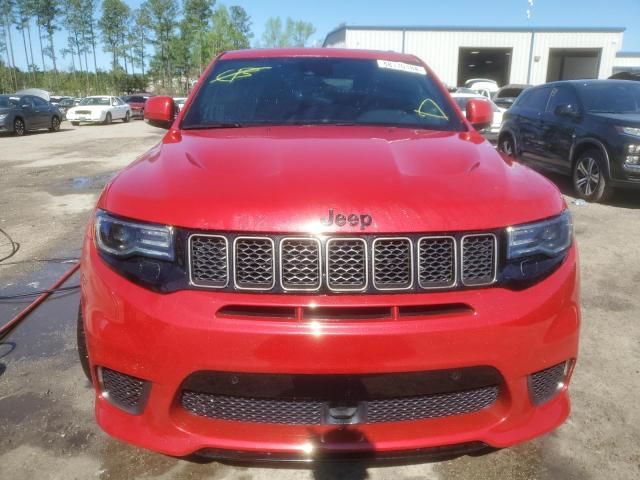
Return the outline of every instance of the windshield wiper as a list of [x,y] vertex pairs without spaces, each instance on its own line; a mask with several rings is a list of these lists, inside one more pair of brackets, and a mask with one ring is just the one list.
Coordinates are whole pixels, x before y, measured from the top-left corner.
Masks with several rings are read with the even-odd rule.
[[237,128],[242,128],[246,126],[236,122],[227,122],[225,123],[199,124],[181,127],[185,130],[211,129]]

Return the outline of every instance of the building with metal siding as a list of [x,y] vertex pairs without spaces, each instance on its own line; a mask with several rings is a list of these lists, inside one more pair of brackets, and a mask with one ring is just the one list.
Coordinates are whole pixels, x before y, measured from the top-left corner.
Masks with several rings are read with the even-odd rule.
[[624,28],[486,28],[464,27],[373,27],[344,25],[327,34],[324,47],[345,48],[355,48],[398,51],[416,55],[432,67],[444,83],[451,86],[462,85],[468,78],[492,78],[500,83],[538,84],[553,80],[583,78],[607,78],[612,74],[618,53],[622,46]]
[[619,52],[616,56],[613,69],[613,73],[626,72],[640,72],[640,52]]

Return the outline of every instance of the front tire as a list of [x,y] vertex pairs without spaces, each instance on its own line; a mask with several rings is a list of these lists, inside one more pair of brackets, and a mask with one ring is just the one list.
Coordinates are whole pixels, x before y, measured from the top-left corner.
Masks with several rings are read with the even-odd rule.
[[60,120],[57,116],[53,116],[51,122],[51,126],[49,129],[49,131],[54,132],[58,132],[60,129]]
[[606,173],[606,165],[604,157],[601,151],[594,149],[583,152],[573,165],[572,179],[573,186],[577,196],[589,202],[600,202],[604,201],[610,197],[612,193],[612,188]]
[[26,133],[26,129],[24,121],[20,118],[15,118],[14,123],[13,127],[14,127],[13,131],[16,136],[22,136]]
[[91,374],[88,352],[86,343],[86,339],[83,320],[82,309],[82,305],[80,305],[78,310],[77,323],[77,347],[79,358],[81,365],[83,371],[85,375],[90,382],[92,381]]
[[112,117],[110,113],[107,113],[104,121],[104,125],[110,125],[112,122]]
[[511,158],[516,158],[516,154],[515,143],[511,135],[505,135],[500,139],[499,144],[499,150],[503,153]]
[[130,119],[131,119],[130,114],[131,113],[127,111],[125,116],[123,120],[123,123],[129,123]]

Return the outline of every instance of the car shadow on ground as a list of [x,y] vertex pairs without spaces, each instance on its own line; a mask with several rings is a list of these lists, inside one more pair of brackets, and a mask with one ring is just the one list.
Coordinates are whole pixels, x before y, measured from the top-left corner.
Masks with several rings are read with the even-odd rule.
[[[75,129],[72,127],[62,127],[56,132],[52,132],[48,130],[44,129],[40,130],[36,130],[25,132],[24,136],[32,136],[37,135],[54,133],[69,132]],[[0,132],[0,138],[5,137],[16,137],[12,132]]]

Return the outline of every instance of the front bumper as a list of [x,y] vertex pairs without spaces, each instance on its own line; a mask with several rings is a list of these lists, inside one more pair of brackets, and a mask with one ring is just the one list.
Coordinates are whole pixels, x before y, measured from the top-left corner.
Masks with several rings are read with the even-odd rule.
[[106,113],[104,113],[99,116],[89,116],[85,115],[67,114],[66,116],[66,120],[75,122],[84,123],[100,123],[104,122],[106,117]]
[[[110,435],[136,445],[178,457],[200,452],[240,452],[245,455],[291,458],[355,454],[393,457],[400,452],[479,443],[502,448],[539,436],[559,426],[569,414],[568,377],[556,397],[540,406],[533,405],[528,384],[529,374],[577,357],[580,312],[575,247],[558,271],[539,284],[519,292],[497,287],[466,291],[397,295],[280,295],[229,293],[190,290],[161,295],[132,284],[106,266],[88,238],[82,259],[82,303],[88,346],[96,390],[96,415],[99,425]],[[411,421],[349,425],[288,425],[242,422],[205,418],[188,413],[177,400],[184,380],[197,371],[240,372],[260,374],[314,374],[318,375],[391,373],[454,369],[487,365],[498,370],[503,380],[497,402],[475,413]],[[259,305],[376,306],[435,305],[445,303],[467,303],[474,312],[388,321],[345,320],[333,322],[220,317],[215,312],[227,305]],[[115,407],[100,391],[96,367],[104,367],[149,381],[151,386],[143,412],[136,415]]]

